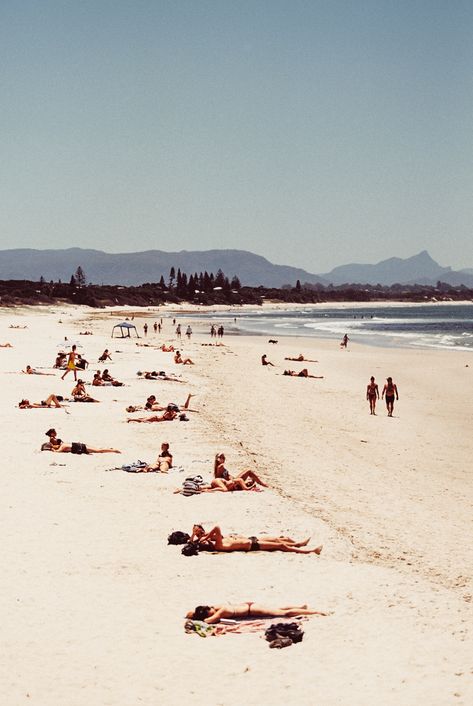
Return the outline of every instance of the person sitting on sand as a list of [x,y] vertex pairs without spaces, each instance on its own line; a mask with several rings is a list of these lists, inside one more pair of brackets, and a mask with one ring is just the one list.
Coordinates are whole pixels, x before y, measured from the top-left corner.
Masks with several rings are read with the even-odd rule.
[[314,549],[301,549],[309,543],[309,538],[303,541],[299,542],[287,537],[252,536],[246,537],[239,535],[229,535],[224,537],[219,526],[215,526],[212,530],[206,532],[201,525],[194,525],[192,531],[190,542],[195,542],[198,549],[222,552],[247,551],[279,551],[306,554],[314,553],[319,555],[324,547],[320,546]]
[[288,376],[293,376],[306,378],[323,379],[323,376],[316,376],[309,374],[308,369],[305,368],[298,372],[291,370],[284,370],[283,375]]
[[325,613],[308,608],[306,604],[299,606],[287,606],[280,608],[269,608],[251,601],[249,601],[239,604],[226,604],[214,606],[197,606],[194,610],[190,611],[185,615],[187,619],[203,621],[209,624],[213,624],[217,623],[222,619],[271,618],[289,618],[306,615],[318,615],[325,616]]
[[211,487],[217,490],[225,491],[244,490],[250,490],[256,483],[264,487],[268,487],[257,475],[255,472],[250,469],[245,470],[233,477],[225,467],[225,456],[222,452],[215,456],[214,465],[214,478],[211,483]]
[[87,360],[80,354],[77,354],[76,363],[76,368],[81,370],[85,370],[88,366],[89,364]]
[[100,401],[95,399],[87,394],[84,383],[80,378],[76,385],[73,389],[71,393],[73,397],[75,402],[91,402],[96,403]]
[[169,443],[164,441],[161,445],[161,450],[159,456],[154,464],[150,464],[143,469],[143,472],[147,472],[158,471],[163,473],[167,473],[172,466],[173,458],[169,448]]
[[194,362],[189,358],[187,358],[183,359],[180,353],[180,351],[176,351],[174,358],[174,362],[177,364],[189,365],[192,364],[193,366]]
[[126,422],[151,423],[156,422],[173,421],[177,416],[179,412],[179,408],[173,404],[169,404],[163,414],[159,416],[157,415],[152,416],[148,417],[132,418],[128,418]]
[[67,357],[65,353],[60,351],[57,355],[54,366],[53,367],[58,369],[66,367],[65,366],[65,365]]
[[63,442],[62,440],[57,438],[57,433],[55,429],[51,428],[45,433],[49,438],[49,442],[44,443],[41,447],[42,452],[46,450],[61,453],[83,454],[104,453],[122,453],[118,450],[113,448],[96,448],[86,445],[81,442],[73,442],[70,444]]
[[112,359],[109,353],[109,349],[105,349],[101,356],[98,358],[98,362],[106,362],[104,361],[109,360],[111,361]]
[[26,374],[33,375],[42,375],[53,376],[54,374],[42,372],[32,368],[30,365],[26,365],[26,370],[22,370],[21,372]]
[[370,414],[375,416],[376,401],[379,397],[379,389],[374,377],[372,375],[370,381],[367,386],[366,398],[369,402],[370,408]]
[[398,392],[396,384],[392,382],[392,377],[388,377],[383,389],[382,394],[382,398],[385,397],[388,414],[389,417],[393,417],[394,399],[399,400]]
[[317,360],[307,359],[304,357],[302,353],[297,357],[285,357],[285,360],[287,360],[299,362],[314,362],[314,363],[318,362]]
[[265,354],[263,354],[261,358],[261,362],[263,366],[270,366],[274,367],[274,364],[271,362],[267,360],[267,355]]
[[[27,399],[22,399],[17,406],[21,409],[44,408],[49,408],[53,406],[57,408],[62,408],[59,398],[55,394],[50,394],[47,399],[38,403],[32,403]],[[61,402],[63,399],[61,396]]]
[[99,370],[94,375],[92,383],[93,386],[122,386],[125,384],[118,381],[110,378],[110,375],[108,379],[104,379]]

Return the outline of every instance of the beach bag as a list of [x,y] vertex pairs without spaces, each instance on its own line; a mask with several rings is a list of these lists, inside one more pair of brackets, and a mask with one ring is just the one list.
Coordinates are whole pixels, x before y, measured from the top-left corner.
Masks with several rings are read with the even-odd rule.
[[192,542],[188,542],[182,547],[181,552],[184,556],[195,556],[199,554],[198,548],[196,544]]
[[199,494],[201,491],[201,486],[203,482],[202,476],[198,475],[196,477],[187,477],[183,483],[182,495],[189,496],[196,494]]
[[[289,623],[276,623],[267,628],[265,632],[265,637],[268,642],[272,642],[276,640],[284,640],[288,637],[292,643],[297,643],[302,641],[304,633],[299,624],[295,622]],[[288,644],[283,644],[282,646],[288,646]]]
[[126,472],[139,472],[148,465],[147,462],[141,461],[142,460],[137,460],[137,461],[127,464],[122,465],[121,470],[125,471]]
[[168,545],[179,545],[188,543],[190,538],[189,534],[179,531],[173,531],[168,537]]

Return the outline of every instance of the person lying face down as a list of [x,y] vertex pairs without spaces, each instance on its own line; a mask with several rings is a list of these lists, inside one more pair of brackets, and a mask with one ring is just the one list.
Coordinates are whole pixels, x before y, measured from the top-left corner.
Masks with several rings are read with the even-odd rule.
[[305,615],[319,615],[324,616],[328,614],[316,610],[310,609],[306,605],[298,606],[288,606],[280,608],[269,608],[253,602],[249,601],[239,604],[227,604],[212,606],[197,606],[194,610],[190,611],[185,615],[187,619],[203,621],[209,624],[213,624],[217,623],[222,619],[229,619],[263,618],[268,617],[273,618],[278,617],[287,618]]
[[301,549],[307,545],[310,538],[301,541],[293,540],[292,538],[283,536],[278,537],[262,535],[259,537],[254,536],[246,537],[239,535],[233,535],[223,536],[220,527],[216,526],[207,533],[202,526],[197,524],[193,526],[190,542],[196,542],[197,549],[201,549],[220,552],[249,551],[279,551],[303,554],[315,554],[320,555],[322,550],[322,546],[312,549]]

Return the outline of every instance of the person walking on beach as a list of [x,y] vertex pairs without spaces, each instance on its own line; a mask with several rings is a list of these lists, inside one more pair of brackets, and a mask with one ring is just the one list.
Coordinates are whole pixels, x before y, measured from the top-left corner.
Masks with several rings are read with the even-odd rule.
[[191,339],[192,333],[192,329],[190,325],[188,325],[186,331],[186,335],[189,341]]
[[347,349],[347,345],[349,338],[347,334],[345,334],[340,344],[340,347],[343,348]]
[[389,418],[393,416],[394,401],[399,399],[397,387],[395,383],[393,383],[392,377],[387,377],[387,381],[383,389],[382,394],[382,398],[385,398],[386,404]]
[[176,328],[176,334],[177,338],[181,339],[181,326],[179,323]]
[[144,335],[147,336],[148,328],[148,327],[147,323],[145,323],[143,328],[144,330]]
[[375,381],[375,377],[371,376],[369,385],[367,385],[366,398],[369,402],[370,408],[370,414],[375,415],[376,400],[379,399],[379,390],[378,385]]
[[156,334],[158,329],[158,325],[156,321],[153,326],[154,332]]
[[74,344],[71,349],[70,353],[68,354],[68,358],[66,370],[60,379],[64,380],[65,376],[72,370],[74,374],[74,380],[77,381],[77,376],[76,367],[75,363],[77,354],[76,351],[76,345]]

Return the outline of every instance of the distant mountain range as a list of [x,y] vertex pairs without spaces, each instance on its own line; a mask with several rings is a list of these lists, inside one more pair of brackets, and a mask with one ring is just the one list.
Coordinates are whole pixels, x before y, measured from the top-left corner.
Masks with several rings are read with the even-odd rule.
[[407,259],[391,258],[375,264],[350,264],[337,267],[325,274],[314,274],[300,268],[273,264],[263,257],[244,250],[220,250],[168,252],[153,250],[143,252],[112,254],[90,249],[71,248],[63,250],[14,249],[0,251],[0,280],[25,279],[36,281],[40,279],[68,282],[79,265],[84,271],[87,281],[96,284],[138,285],[147,282],[158,282],[162,275],[167,282],[171,267],[189,274],[204,272],[215,273],[220,269],[231,279],[236,274],[243,285],[253,286],[280,287],[286,285],[294,286],[296,282],[328,285],[357,284],[436,284],[438,280],[454,285],[462,284],[473,288],[473,269],[454,271],[449,267],[442,267],[425,251]]

